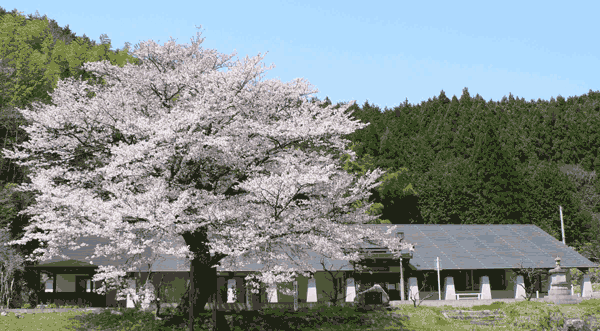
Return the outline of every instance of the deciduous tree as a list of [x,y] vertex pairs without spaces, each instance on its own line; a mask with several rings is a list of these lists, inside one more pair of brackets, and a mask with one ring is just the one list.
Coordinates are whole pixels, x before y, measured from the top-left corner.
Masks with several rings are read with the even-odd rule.
[[[296,274],[313,269],[295,256],[304,247],[344,260],[358,260],[358,245],[367,242],[385,246],[397,254],[412,245],[398,242],[392,235],[371,228],[351,226],[371,221],[377,217],[365,213],[370,204],[356,208],[353,204],[368,197],[382,171],[377,169],[358,178],[342,170],[340,161],[325,153],[295,148],[304,143],[354,155],[345,148],[347,141],[341,137],[365,126],[344,113],[348,106],[322,108],[306,99],[313,91],[305,80],[297,79],[288,84],[275,80],[259,81],[265,70],[259,66],[262,56],[229,63],[231,56],[200,48],[201,39],[185,49],[172,40],[161,47],[152,41],[143,44],[133,52],[144,64],[119,67],[105,61],[83,64],[86,70],[105,80],[106,84],[96,85],[70,78],[58,81],[52,96],[52,105],[33,103],[34,110],[19,109],[32,124],[26,128],[31,140],[4,154],[31,168],[31,184],[22,184],[20,190],[40,192],[36,202],[25,211],[34,217],[23,238],[12,243],[21,244],[37,238],[45,244],[28,258],[32,260],[44,260],[60,254],[59,248],[77,249],[76,239],[91,235],[108,238],[111,243],[97,246],[94,256],[132,256],[149,247],[153,252],[187,258],[191,261],[192,282],[190,316],[203,307],[216,288],[216,265],[232,270],[255,261],[264,266],[259,281],[270,284],[290,282]],[[148,262],[140,258],[132,259],[118,270],[100,270],[106,278]],[[181,235],[187,245],[177,250],[167,242]],[[290,261],[293,267],[281,268],[280,260]],[[152,235],[141,241],[140,231]],[[351,250],[344,254],[342,246]]]
[[331,266],[327,266],[325,262],[325,258],[321,258],[320,262],[325,272],[325,279],[329,280],[332,285],[331,289],[327,288],[323,289],[320,289],[320,291],[327,299],[330,305],[338,306],[339,301],[343,300],[347,297],[343,296],[345,284],[345,279],[343,276],[344,272],[341,270],[343,267],[350,266],[348,263],[340,267],[334,269],[333,263]]
[[[0,227],[0,254],[0,305],[9,308],[10,303],[14,293],[20,285],[19,280],[15,277],[18,270],[24,271],[24,258],[18,253],[14,247],[2,245],[10,240],[10,235],[6,229]],[[15,279],[17,282],[15,285]]]
[[[517,286],[521,286],[525,290],[525,294],[524,298],[529,302],[536,293],[536,288],[539,288],[541,284],[541,276],[547,272],[545,269],[543,269],[532,267],[524,267],[523,263],[520,263],[514,271],[516,275],[510,278],[513,283]],[[524,284],[516,284],[517,276],[524,276]]]
[[423,283],[420,289],[418,289],[418,292],[414,293],[412,291],[409,283],[405,283],[405,289],[408,294],[409,299],[413,302],[413,306],[416,307],[420,306],[421,303],[428,298],[436,294],[435,292],[432,292],[425,297],[421,299],[419,293],[423,293],[422,292],[426,285],[429,274],[425,273],[423,276]]

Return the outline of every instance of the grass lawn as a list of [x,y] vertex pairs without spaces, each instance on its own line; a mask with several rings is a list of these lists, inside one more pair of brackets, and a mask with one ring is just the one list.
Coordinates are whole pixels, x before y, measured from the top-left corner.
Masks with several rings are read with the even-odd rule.
[[[600,328],[600,298],[585,301],[578,305],[549,305],[545,303],[523,301],[516,303],[496,303],[486,306],[476,306],[462,310],[489,310],[503,312],[505,316],[503,320],[492,326],[473,325],[469,320],[447,319],[441,312],[460,309],[449,306],[437,307],[404,305],[391,311],[376,311],[365,313],[359,313],[347,308],[343,310],[331,308],[323,310],[310,310],[306,312],[286,313],[275,311],[262,316],[257,313],[252,316],[228,315],[227,320],[232,330],[412,330],[523,330],[537,329],[543,326],[548,330],[561,326],[565,318],[584,317],[590,315],[598,319],[593,325]],[[123,316],[112,314],[107,311],[98,314],[78,312],[23,314],[24,318],[16,318],[13,313],[0,318],[0,330],[105,330],[141,330],[145,331],[158,330],[166,330],[183,331],[187,328],[165,327],[164,321],[154,320],[154,312],[139,312],[132,309],[123,309]],[[209,330],[204,326],[198,326],[196,330]]]
[[[546,303],[524,301],[513,303],[504,303],[500,302],[485,306],[474,306],[470,308],[459,308],[450,306],[434,307],[422,306],[418,307],[404,306],[394,312],[396,313],[409,316],[410,320],[404,324],[406,330],[523,330],[539,329],[543,325],[545,330],[559,330],[555,327],[562,327],[566,318],[581,318],[585,321],[588,315],[593,316],[599,320],[593,324],[596,328],[600,328],[600,299],[591,299],[576,305],[550,305]],[[505,317],[495,325],[491,326],[474,325],[469,321],[454,319],[446,319],[441,311],[455,311],[458,310],[468,311],[485,310],[503,312]]]
[[72,327],[80,326],[69,319],[82,313],[80,312],[72,311],[74,312],[58,313],[48,313],[26,314],[21,314],[24,318],[16,318],[14,313],[10,313],[6,316],[0,316],[0,330],[13,330],[17,331],[40,330],[70,330],[68,329],[77,330]]

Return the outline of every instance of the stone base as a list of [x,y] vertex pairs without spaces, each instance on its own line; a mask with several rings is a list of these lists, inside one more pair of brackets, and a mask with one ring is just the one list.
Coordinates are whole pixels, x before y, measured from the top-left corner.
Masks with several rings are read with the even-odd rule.
[[561,282],[557,284],[552,284],[550,290],[548,294],[544,299],[544,301],[553,303],[558,304],[577,304],[584,300],[576,296],[572,296],[568,283]]
[[584,299],[576,296],[572,296],[568,295],[570,296],[548,296],[544,298],[543,297],[543,301],[556,304],[578,304],[585,300]]
[[558,284],[553,284],[550,289],[548,295],[549,296],[551,297],[556,296],[556,297],[561,296],[571,296],[571,292],[568,284],[566,283],[560,283]]

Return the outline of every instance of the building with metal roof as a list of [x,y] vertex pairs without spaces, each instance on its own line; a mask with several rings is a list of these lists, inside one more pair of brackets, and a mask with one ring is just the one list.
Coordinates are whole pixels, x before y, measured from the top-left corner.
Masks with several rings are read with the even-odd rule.
[[[562,266],[568,268],[594,268],[598,266],[535,225],[434,225],[411,224],[407,225],[396,225],[396,231],[404,234],[404,241],[415,244],[415,253],[409,264],[416,270],[436,270],[436,258],[440,258],[441,268],[454,270],[499,269],[507,269],[516,268],[520,263],[525,267],[531,267],[551,269],[555,267],[555,257],[559,256],[562,260]],[[387,224],[367,225],[378,227],[385,231],[392,226]]]
[[[317,271],[311,279],[299,275],[297,279],[298,299],[302,302],[327,301],[333,297],[345,301],[353,301],[360,289],[379,284],[387,291],[391,300],[406,300],[409,294],[424,296],[435,293],[429,300],[453,300],[471,295],[480,298],[515,298],[521,295],[519,284],[535,287],[543,297],[549,290],[547,271],[556,266],[556,257],[561,259],[563,268],[577,268],[585,273],[591,268],[600,267],[535,225],[439,225],[397,224],[394,236],[416,246],[414,252],[402,252],[402,259],[393,259],[385,247],[375,247],[369,244],[364,245],[365,257],[359,264],[368,268],[358,272],[354,264],[347,261],[326,259],[327,270],[335,271],[337,293],[332,293],[333,285],[321,263],[322,256],[310,250],[307,262]],[[50,301],[69,295],[69,303],[74,299],[99,306],[120,304],[131,305],[131,301],[117,303],[113,295],[97,296],[91,291],[100,285],[91,283],[91,278],[99,265],[116,265],[122,262],[100,257],[90,261],[85,257],[92,256],[96,244],[107,242],[99,238],[88,237],[84,239],[88,246],[73,251],[69,250],[64,251],[70,260],[55,257],[29,269],[49,275],[46,289],[40,289],[41,296]],[[151,283],[158,285],[158,278],[173,288],[174,298],[183,293],[189,274],[189,262],[169,256],[161,256],[150,270],[154,273]],[[252,295],[247,291],[244,278],[248,274],[262,269],[263,265],[254,263],[230,271],[217,266],[221,286],[228,288],[227,297],[217,299],[224,302],[247,302]],[[538,268],[546,271],[544,275],[539,276],[539,285],[527,284],[528,280],[516,275],[520,266]],[[284,295],[272,289],[252,299],[261,302],[290,302],[294,297]],[[387,224],[358,225],[372,227],[385,232],[393,225]],[[148,269],[143,267],[140,271],[143,279],[148,275]],[[182,239],[172,244],[176,246],[184,244]],[[290,266],[290,262],[282,261],[282,265]],[[149,248],[144,254],[150,255]]]

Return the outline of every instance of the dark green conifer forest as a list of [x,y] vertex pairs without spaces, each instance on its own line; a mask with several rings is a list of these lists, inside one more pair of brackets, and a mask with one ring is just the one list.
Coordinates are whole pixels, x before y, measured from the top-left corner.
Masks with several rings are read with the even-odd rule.
[[455,95],[450,100],[442,90],[439,95],[417,105],[410,105],[406,101],[393,109],[382,110],[366,101],[362,107],[354,105],[349,109],[356,118],[371,125],[348,136],[359,160],[348,167],[363,170],[382,168],[389,173],[381,179],[382,184],[374,190],[371,200],[382,205],[380,222],[398,224],[535,224],[561,241],[559,205],[563,208],[566,243],[582,252],[593,261],[598,261],[600,225],[598,182],[595,170],[600,170],[598,151],[600,144],[600,95],[598,91],[565,99],[559,95],[556,99],[528,101],[510,96],[498,101],[486,101],[479,95],[471,97],[466,86],[459,100]]

